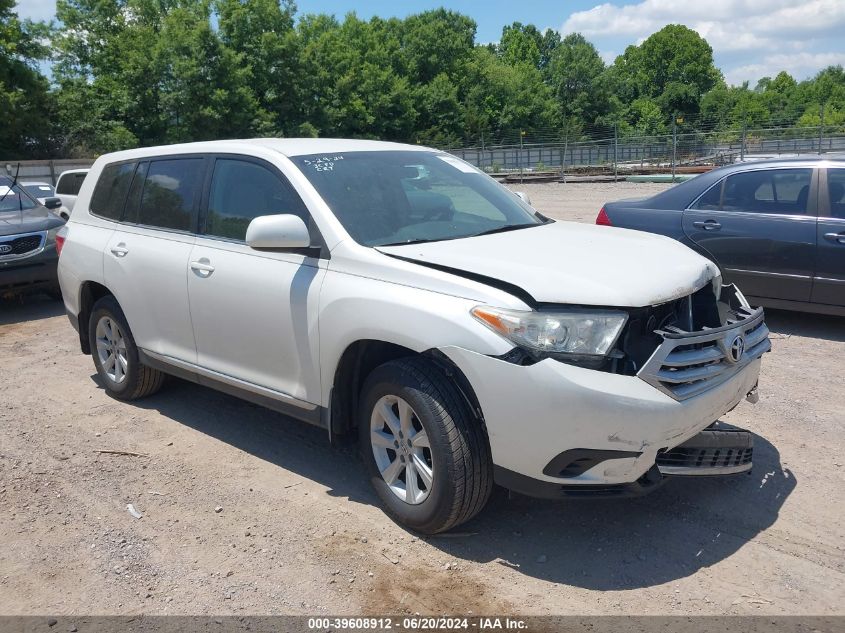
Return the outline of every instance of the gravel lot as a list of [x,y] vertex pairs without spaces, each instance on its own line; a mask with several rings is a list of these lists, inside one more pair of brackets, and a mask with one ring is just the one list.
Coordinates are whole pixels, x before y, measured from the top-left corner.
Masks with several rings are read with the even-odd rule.
[[[222,394],[173,379],[160,394],[132,405],[113,401],[98,385],[91,359],[80,354],[76,337],[59,304],[36,296],[0,305],[0,614],[376,614],[427,613],[606,614],[843,614],[845,601],[845,476],[845,379],[845,319],[772,311],[767,318],[773,333],[773,352],[765,358],[758,405],[742,404],[723,420],[756,432],[754,474],[725,480],[673,481],[646,498],[622,501],[547,502],[497,493],[485,513],[453,534],[421,539],[392,523],[377,507],[353,448],[330,448],[323,432]],[[550,216],[591,222],[604,200],[648,195],[664,185],[619,184],[521,185],[539,209]],[[137,520],[126,510],[129,503],[144,516]],[[100,450],[130,451],[141,456],[104,453]]]

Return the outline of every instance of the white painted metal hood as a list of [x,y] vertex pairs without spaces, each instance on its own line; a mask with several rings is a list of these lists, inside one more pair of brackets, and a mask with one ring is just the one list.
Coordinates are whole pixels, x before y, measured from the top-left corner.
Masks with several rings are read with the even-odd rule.
[[719,274],[717,266],[680,243],[666,237],[625,229],[559,221],[545,225],[483,236],[418,244],[378,247],[381,253],[495,279],[520,287],[538,302],[551,303],[629,307],[639,307],[658,304],[691,294]]

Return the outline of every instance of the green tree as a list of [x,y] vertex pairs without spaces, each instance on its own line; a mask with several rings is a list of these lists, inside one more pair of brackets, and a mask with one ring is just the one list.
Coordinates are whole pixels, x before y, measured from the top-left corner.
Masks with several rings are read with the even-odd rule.
[[218,14],[219,30],[223,44],[239,55],[240,63],[249,68],[251,89],[263,109],[272,114],[274,127],[278,129],[292,130],[301,119],[299,84],[301,69],[299,54],[299,40],[294,29],[295,4],[290,0],[249,0],[215,0],[214,6]]
[[601,116],[607,114],[612,106],[603,76],[605,66],[596,48],[580,34],[574,33],[566,36],[553,52],[548,69],[548,81],[557,101],[560,119],[569,130],[575,127],[581,128],[593,126]]
[[510,65],[526,64],[536,68],[540,67],[544,44],[543,37],[534,25],[524,25],[518,21],[504,27],[499,44],[499,52],[503,60]]
[[674,113],[693,114],[698,112],[701,97],[715,86],[722,76],[713,63],[712,48],[698,33],[684,26],[672,24],[649,36],[640,46],[629,46],[614,63],[615,86],[624,102],[631,103],[637,98],[646,97],[653,99],[659,104],[664,115],[668,120]]
[[37,62],[48,57],[48,51],[41,42],[49,34],[49,26],[28,21],[21,22],[14,10],[15,0],[0,0],[0,157],[11,159],[43,156],[50,150],[50,123],[53,103],[48,94],[48,80],[39,72]]

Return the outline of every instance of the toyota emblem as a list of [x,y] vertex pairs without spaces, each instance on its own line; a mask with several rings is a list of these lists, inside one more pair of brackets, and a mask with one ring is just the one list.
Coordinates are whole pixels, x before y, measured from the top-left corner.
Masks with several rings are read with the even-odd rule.
[[737,335],[732,341],[728,350],[730,359],[734,363],[739,362],[743,356],[745,348],[745,342],[742,335]]

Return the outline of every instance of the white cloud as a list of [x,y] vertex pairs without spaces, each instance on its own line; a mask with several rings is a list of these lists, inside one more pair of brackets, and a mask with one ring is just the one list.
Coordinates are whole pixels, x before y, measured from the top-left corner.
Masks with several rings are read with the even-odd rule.
[[845,65],[845,52],[821,53],[805,53],[792,54],[776,54],[768,56],[761,62],[739,66],[726,73],[726,80],[733,84],[739,84],[751,77],[757,78],[766,76],[773,77],[779,72],[784,70],[794,77],[806,77],[814,74],[821,69],[831,65]]
[[[597,41],[603,49],[618,48],[620,43],[642,42],[648,35],[671,23],[683,24],[696,31],[710,43],[729,82],[753,80],[770,73],[780,63],[778,70],[786,69],[800,79],[813,74],[827,63],[827,59],[842,60],[843,44],[841,34],[845,28],[845,0],[809,0],[802,2],[791,0],[708,0],[689,4],[672,0],[642,0],[633,4],[623,5],[604,3],[587,10],[572,13],[560,29],[563,34],[578,32]],[[785,55],[784,51],[804,52],[804,55]]]
[[56,5],[55,0],[19,0],[15,9],[21,19],[29,18],[35,20],[49,20],[55,17]]

